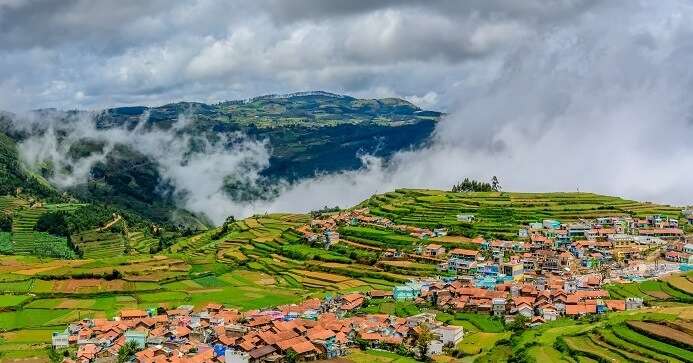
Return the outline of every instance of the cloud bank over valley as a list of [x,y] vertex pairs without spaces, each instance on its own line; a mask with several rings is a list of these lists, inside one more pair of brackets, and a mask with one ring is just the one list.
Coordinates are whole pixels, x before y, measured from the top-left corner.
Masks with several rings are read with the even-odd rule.
[[[43,131],[19,144],[24,159],[36,168],[51,162],[54,184],[67,188],[87,181],[94,165],[105,160],[116,145],[124,145],[156,161],[162,185],[171,187],[180,206],[208,215],[217,223],[230,214],[241,216],[269,211],[305,211],[326,206],[352,206],[374,193],[405,187],[449,188],[466,176],[486,180],[497,174],[505,191],[587,191],[678,205],[693,204],[693,70],[693,5],[688,1],[500,1],[380,2],[264,1],[228,4],[212,1],[87,3],[76,0],[48,5],[39,1],[0,2],[0,108],[22,114],[14,124],[17,129],[39,128]],[[294,181],[275,181],[271,198],[248,201],[232,200],[223,188],[230,175],[246,185],[262,184],[262,171],[269,167],[273,149],[268,140],[250,138],[241,133],[226,133],[215,139],[195,137],[186,132],[186,114],[168,128],[147,127],[146,116],[137,126],[101,128],[93,121],[99,109],[119,105],[157,105],[177,101],[217,102],[266,94],[316,89],[367,98],[400,97],[426,109],[446,111],[425,147],[400,151],[390,158],[362,155],[363,168]],[[67,121],[25,112],[31,108],[90,109]],[[69,158],[73,144],[85,138],[101,143],[98,151],[79,158]]]

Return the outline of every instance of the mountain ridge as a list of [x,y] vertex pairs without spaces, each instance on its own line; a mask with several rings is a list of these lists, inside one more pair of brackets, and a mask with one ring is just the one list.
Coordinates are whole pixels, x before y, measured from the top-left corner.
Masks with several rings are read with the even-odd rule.
[[[188,142],[186,153],[204,153],[206,144],[227,140],[225,147],[230,150],[236,145],[239,133],[246,140],[266,143],[269,155],[268,164],[260,167],[257,178],[252,183],[230,176],[224,183],[223,192],[233,200],[241,202],[272,198],[279,183],[291,183],[320,175],[362,168],[361,155],[368,154],[387,159],[398,151],[418,148],[426,144],[442,113],[422,109],[405,100],[392,98],[363,99],[321,91],[311,91],[277,95],[263,95],[245,100],[227,101],[211,104],[196,102],[178,102],[154,107],[144,106],[130,106],[107,108],[101,111],[92,111],[43,109],[32,112],[34,120],[30,126],[17,127],[16,114],[3,113],[0,119],[0,128],[16,145],[44,134],[49,127],[55,128],[56,142],[60,144],[61,154],[71,165],[99,153],[108,152],[96,163],[91,165],[87,182],[62,188],[81,200],[98,203],[108,202],[146,216],[160,223],[170,222],[170,216],[175,209],[176,190],[169,185],[158,160],[127,145],[116,145],[103,149],[110,141],[99,135],[99,131],[117,128],[132,131],[139,128],[177,135]],[[50,180],[58,166],[45,162],[28,166],[38,175]],[[79,127],[74,125],[85,120],[93,124],[96,134],[69,141]]]

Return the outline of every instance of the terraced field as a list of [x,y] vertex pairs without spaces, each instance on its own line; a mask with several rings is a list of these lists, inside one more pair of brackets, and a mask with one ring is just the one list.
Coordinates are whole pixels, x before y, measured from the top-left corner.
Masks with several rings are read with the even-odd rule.
[[[389,218],[397,223],[433,228],[442,225],[450,226],[454,230],[466,236],[475,236],[480,234],[485,236],[512,239],[516,237],[518,229],[530,222],[540,221],[544,219],[557,219],[563,222],[575,221],[584,218],[593,218],[603,216],[620,216],[624,215],[641,216],[656,214],[681,217],[681,208],[631,201],[616,197],[604,196],[588,193],[519,193],[497,192],[458,193],[428,190],[400,189],[393,192],[373,196],[362,203],[360,207],[369,207],[372,214]],[[473,223],[458,222],[457,214],[472,214],[476,217]]]
[[82,253],[83,258],[93,259],[114,257],[122,255],[125,250],[125,240],[120,233],[90,231],[74,235],[71,238],[73,243]]
[[689,303],[693,303],[693,290],[690,289],[693,285],[683,274],[674,274],[662,280],[649,280],[647,281],[613,285],[606,285],[606,289],[612,298],[623,299],[627,297],[639,297],[646,301],[675,301]]
[[11,196],[0,196],[0,212],[8,213],[18,208],[28,206],[28,202],[24,199]]
[[693,346],[691,342],[692,338],[690,333],[684,329],[682,324],[690,324],[690,321],[675,321],[671,322],[663,321],[625,321],[627,322],[606,326],[586,333],[563,337],[564,348],[575,356],[582,356],[599,361],[626,362],[693,362]]
[[13,216],[12,229],[12,252],[19,254],[31,254],[41,256],[59,256],[63,258],[74,258],[77,254],[68,246],[67,238],[54,236],[43,232],[36,232],[34,229],[39,218],[46,212],[60,210],[71,210],[80,206],[76,204],[57,204],[35,207],[29,207],[19,201],[5,206],[12,209]]
[[291,229],[309,222],[309,217],[305,215],[271,214],[235,222],[224,236],[218,236],[219,228],[178,242],[170,250],[190,263],[200,263],[211,267],[214,263],[229,266],[243,266],[252,270],[273,275],[278,286],[321,291],[356,291],[372,289],[390,289],[395,283],[405,281],[411,276],[387,271],[380,267],[372,266],[377,258],[376,253],[340,243],[328,251],[321,247],[304,244],[299,235]]
[[158,240],[150,236],[143,231],[135,231],[128,234],[127,239],[129,246],[139,253],[149,253],[151,248],[152,247],[158,245]]
[[35,248],[35,235],[34,228],[41,215],[48,211],[44,208],[22,208],[15,211],[12,226],[12,235],[15,253],[23,253],[30,254]]

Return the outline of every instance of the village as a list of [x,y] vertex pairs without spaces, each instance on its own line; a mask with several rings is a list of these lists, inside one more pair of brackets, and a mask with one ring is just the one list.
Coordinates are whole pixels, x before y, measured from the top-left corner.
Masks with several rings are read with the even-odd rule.
[[[371,216],[367,208],[330,215],[326,218],[314,219],[308,224],[297,229],[309,243],[322,245],[327,248],[340,241],[338,226],[346,224],[367,226],[410,235],[422,242],[409,250],[386,249],[381,257],[385,259],[416,259],[437,264],[438,271],[451,273],[458,278],[472,279],[478,287],[493,288],[498,282],[546,280],[548,274],[570,277],[598,273],[603,278],[611,281],[632,280],[655,277],[681,269],[685,269],[693,263],[693,244],[687,238],[677,219],[654,215],[641,219],[629,217],[603,217],[571,223],[564,223],[550,219],[531,223],[518,231],[516,240],[508,241],[492,239],[449,236],[446,228],[429,229],[395,224],[387,218]],[[475,216],[470,214],[458,214],[457,219],[462,222],[473,223]],[[693,223],[693,211],[685,209],[684,214],[689,222]],[[441,242],[445,242],[454,247],[446,249]],[[456,242],[467,248],[455,247]],[[498,277],[497,281],[488,278]],[[425,243],[435,240],[440,242]]]
[[[407,249],[385,249],[380,258],[387,260],[416,260],[436,265],[437,275],[412,279],[389,290],[374,290],[308,299],[299,304],[284,305],[266,309],[241,311],[213,303],[201,308],[181,306],[174,309],[122,310],[113,320],[87,319],[70,324],[64,331],[54,333],[52,339],[53,348],[76,348],[77,362],[113,360],[127,343],[138,349],[132,359],[139,362],[287,362],[328,359],[348,354],[351,349],[377,348],[410,354],[421,359],[448,351],[465,338],[464,327],[448,325],[436,320],[436,312],[468,312],[494,317],[507,325],[517,321],[523,328],[531,328],[564,317],[574,318],[644,308],[643,299],[632,297],[622,299],[612,298],[603,287],[608,283],[643,280],[690,268],[693,245],[687,242],[676,220],[655,216],[639,219],[624,217],[607,217],[567,224],[554,220],[532,223],[518,231],[518,239],[513,241],[488,240],[481,237],[465,239],[464,247],[447,248],[431,240],[455,241],[455,236],[447,236],[447,229],[428,229],[395,224],[386,218],[369,215],[367,208],[316,216],[310,223],[296,229],[308,243],[326,248],[343,242],[337,229],[342,225],[361,225],[393,231],[415,237],[422,242]],[[422,308],[422,313],[406,317],[364,313],[360,308],[381,300],[408,301]],[[457,215],[460,221],[473,222],[474,215]]]

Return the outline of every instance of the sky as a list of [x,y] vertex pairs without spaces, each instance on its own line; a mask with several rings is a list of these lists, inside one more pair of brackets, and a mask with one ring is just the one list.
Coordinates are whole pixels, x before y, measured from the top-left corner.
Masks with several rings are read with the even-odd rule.
[[547,29],[558,27],[594,9],[598,4],[592,0],[524,1],[475,0],[471,1],[322,1],[318,0],[186,1],[106,1],[72,0],[56,1],[0,0],[0,104],[0,109],[15,111],[52,107],[60,109],[95,109],[118,105],[158,105],[180,100],[210,102],[301,90],[324,90],[366,97],[398,96],[407,98],[424,107],[443,109],[455,104],[457,89],[484,81],[493,74],[503,54]]
[[[485,179],[498,175],[505,190],[532,191],[590,191],[678,205],[693,204],[693,96],[693,1],[580,0],[360,1],[281,0],[239,1],[42,1],[0,0],[0,109],[19,112],[37,108],[80,109],[94,110],[121,105],[158,105],[176,101],[214,102],[273,93],[319,90],[370,98],[400,96],[424,108],[447,111],[426,148],[398,153],[390,163],[366,155],[361,170],[322,176],[287,186],[275,201],[239,205],[208,191],[186,206],[201,210],[214,208],[217,221],[225,214],[245,215],[268,210],[307,210],[325,205],[349,206],[375,193],[402,187],[447,188],[466,176]],[[180,185],[217,185],[217,180],[198,180],[203,173],[177,168],[169,176],[180,179]],[[248,157],[264,168],[268,154],[254,144],[235,152],[252,150]]]

